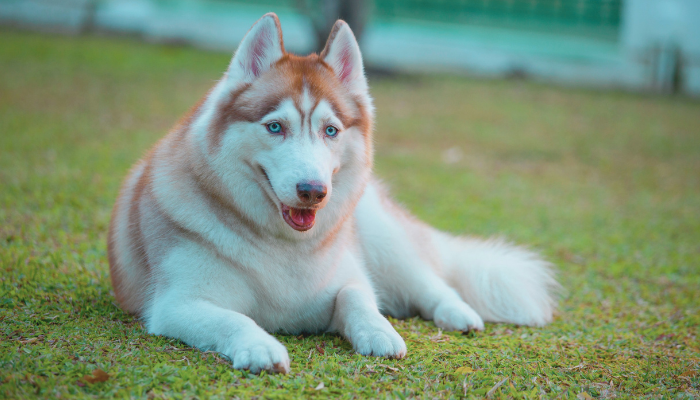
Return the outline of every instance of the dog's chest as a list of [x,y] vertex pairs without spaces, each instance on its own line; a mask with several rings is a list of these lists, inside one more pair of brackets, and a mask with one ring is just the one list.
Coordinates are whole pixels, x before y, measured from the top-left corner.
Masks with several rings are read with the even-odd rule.
[[297,333],[306,332],[321,332],[329,327],[333,314],[335,298],[345,282],[342,263],[331,258],[321,259],[298,257],[268,257],[266,262],[258,262],[258,268],[245,277],[248,290],[254,297],[250,303],[246,314],[262,327],[271,332]]
[[312,293],[292,292],[288,290],[279,292],[274,296],[266,296],[257,300],[256,305],[249,315],[259,325],[268,331],[295,334],[306,332],[312,333],[325,331],[329,327],[332,317],[334,306],[335,293],[331,289]]

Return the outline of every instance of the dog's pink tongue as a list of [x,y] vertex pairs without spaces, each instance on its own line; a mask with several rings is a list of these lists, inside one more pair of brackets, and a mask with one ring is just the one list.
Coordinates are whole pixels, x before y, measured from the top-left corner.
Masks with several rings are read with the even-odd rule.
[[316,210],[302,209],[296,209],[292,208],[289,213],[294,223],[300,226],[306,226],[314,222]]

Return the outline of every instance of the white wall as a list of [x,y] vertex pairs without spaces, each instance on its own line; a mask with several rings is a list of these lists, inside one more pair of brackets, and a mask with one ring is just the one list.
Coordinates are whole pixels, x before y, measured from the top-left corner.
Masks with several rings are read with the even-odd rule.
[[647,83],[650,87],[663,86],[659,79],[663,79],[666,72],[664,69],[669,57],[673,57],[674,48],[679,52],[682,69],[683,86],[682,90],[689,94],[700,95],[700,0],[625,0],[621,36],[621,41],[627,57],[633,63],[644,66]]

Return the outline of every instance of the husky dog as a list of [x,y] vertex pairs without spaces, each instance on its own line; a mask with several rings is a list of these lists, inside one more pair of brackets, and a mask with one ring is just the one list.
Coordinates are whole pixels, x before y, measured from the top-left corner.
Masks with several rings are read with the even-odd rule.
[[111,277],[116,298],[123,309],[141,317],[149,333],[177,338],[197,348],[217,351],[228,357],[237,370],[288,372],[291,364],[286,348],[269,333],[336,332],[345,337],[360,355],[404,358],[407,346],[384,315],[400,318],[419,315],[445,330],[483,330],[485,321],[539,326],[551,321],[555,305],[551,291],[556,287],[549,265],[533,253],[500,241],[484,241],[450,236],[421,223],[391,201],[373,174],[373,109],[358,44],[346,22],[336,21],[323,52],[302,57],[285,52],[278,16],[270,12],[255,23],[240,44],[224,76],[184,118],[130,172],[121,189],[111,219],[108,248]]

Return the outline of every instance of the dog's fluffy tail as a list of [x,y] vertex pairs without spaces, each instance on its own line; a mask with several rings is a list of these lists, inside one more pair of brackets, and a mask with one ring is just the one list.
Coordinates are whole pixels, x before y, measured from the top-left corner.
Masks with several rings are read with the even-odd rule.
[[438,246],[444,268],[444,273],[449,285],[455,288],[466,302],[486,321],[515,323],[520,325],[541,326],[552,320],[556,305],[555,297],[561,288],[555,280],[551,265],[532,252],[512,245],[500,239],[480,240],[450,236],[440,232],[435,232],[435,241]]

